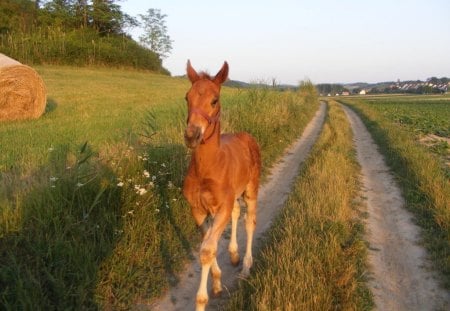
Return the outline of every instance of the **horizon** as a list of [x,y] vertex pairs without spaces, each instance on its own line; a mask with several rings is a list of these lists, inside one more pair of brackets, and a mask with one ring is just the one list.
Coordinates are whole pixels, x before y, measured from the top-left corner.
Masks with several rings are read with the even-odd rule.
[[[156,0],[147,5],[137,0],[123,0],[119,4],[124,12],[135,17],[146,12],[150,8],[160,9],[162,13],[168,15],[165,19],[169,35],[173,42],[173,52],[163,61],[163,65],[175,76],[184,74],[187,60],[190,59],[195,69],[216,73],[226,59],[230,66],[230,79],[246,82],[275,79],[280,84],[296,84],[305,79],[309,79],[314,83],[353,83],[358,80],[368,83],[403,80],[424,80],[430,77],[450,76],[450,18],[450,2],[441,0],[423,1],[382,1],[363,3],[353,0],[348,0],[337,3],[327,0],[312,3],[303,1],[283,0],[275,2],[263,0],[257,4],[233,0],[212,5],[204,0],[194,0],[188,3],[179,0],[167,1]],[[143,31],[134,27],[127,32],[136,40]]]

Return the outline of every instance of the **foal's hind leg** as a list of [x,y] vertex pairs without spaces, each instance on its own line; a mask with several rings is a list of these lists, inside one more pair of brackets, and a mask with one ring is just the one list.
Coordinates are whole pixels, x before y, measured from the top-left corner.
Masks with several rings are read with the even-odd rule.
[[249,185],[245,193],[244,197],[247,207],[246,224],[247,242],[246,247],[246,251],[243,262],[243,267],[241,273],[242,277],[247,277],[250,273],[250,269],[253,263],[252,254],[252,249],[253,235],[256,225],[256,219],[257,197],[257,185],[256,188]]
[[240,214],[240,208],[239,201],[235,200],[232,212],[231,240],[230,241],[228,250],[229,250],[231,262],[236,267],[239,263],[240,258],[239,257],[237,239],[237,225]]

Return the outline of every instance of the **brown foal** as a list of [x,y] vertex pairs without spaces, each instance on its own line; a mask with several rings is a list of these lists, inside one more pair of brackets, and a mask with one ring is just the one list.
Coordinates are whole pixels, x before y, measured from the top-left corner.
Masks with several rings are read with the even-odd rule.
[[[240,213],[240,206],[237,200],[242,196],[247,206],[246,226],[247,238],[246,251],[243,262],[242,275],[247,277],[252,263],[252,242],[256,221],[256,209],[261,163],[259,146],[254,138],[247,133],[225,134],[220,134],[220,93],[221,85],[228,79],[228,65],[226,61],[214,78],[205,73],[197,73],[188,60],[187,67],[187,75],[192,85],[186,96],[188,111],[187,125],[184,136],[186,145],[193,150],[192,156],[187,175],[184,181],[183,193],[191,207],[192,214],[203,235],[203,240],[200,251],[201,279],[196,298],[196,310],[204,310],[208,301],[207,284],[208,274],[211,269],[213,284],[212,290],[214,295],[218,295],[222,291],[221,278],[221,272],[216,259],[217,247],[219,239],[230,219],[232,220],[232,231],[229,249],[232,264],[238,265],[240,260],[238,252],[236,233],[237,223]],[[213,220],[209,227],[206,220],[209,215]]]

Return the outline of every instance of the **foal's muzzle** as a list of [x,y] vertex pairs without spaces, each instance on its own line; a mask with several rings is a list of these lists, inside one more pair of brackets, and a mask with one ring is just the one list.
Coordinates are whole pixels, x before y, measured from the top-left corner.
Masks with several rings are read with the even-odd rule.
[[192,149],[198,146],[201,142],[203,137],[202,133],[201,128],[197,126],[191,125],[186,128],[184,135],[185,143],[187,147]]

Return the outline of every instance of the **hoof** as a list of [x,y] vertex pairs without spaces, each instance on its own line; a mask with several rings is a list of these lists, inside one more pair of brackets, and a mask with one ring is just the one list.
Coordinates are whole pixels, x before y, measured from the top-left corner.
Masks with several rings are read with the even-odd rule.
[[217,298],[221,296],[222,294],[222,289],[218,290],[217,291],[215,290],[212,291],[212,296],[213,298]]
[[240,262],[240,257],[238,253],[237,252],[233,254],[230,254],[230,259],[233,266],[238,266]]

